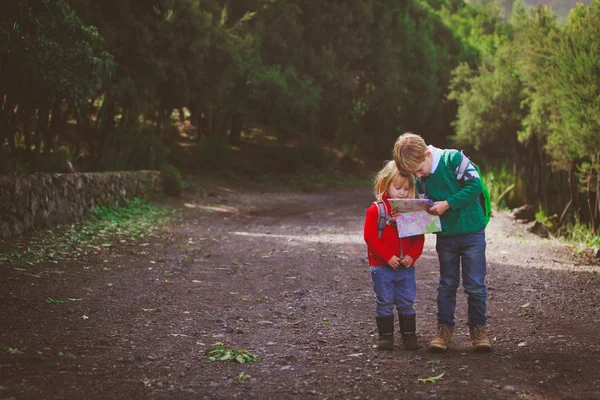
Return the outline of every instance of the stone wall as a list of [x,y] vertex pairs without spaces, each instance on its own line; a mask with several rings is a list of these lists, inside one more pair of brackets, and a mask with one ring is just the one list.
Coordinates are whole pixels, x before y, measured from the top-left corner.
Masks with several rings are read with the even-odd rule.
[[53,227],[57,225],[76,221],[89,213],[97,206],[120,206],[126,200],[137,198],[149,199],[162,195],[162,184],[159,171],[136,171],[134,172],[82,173],[56,174],[38,174],[23,176],[0,176],[0,239],[4,239],[36,229]]

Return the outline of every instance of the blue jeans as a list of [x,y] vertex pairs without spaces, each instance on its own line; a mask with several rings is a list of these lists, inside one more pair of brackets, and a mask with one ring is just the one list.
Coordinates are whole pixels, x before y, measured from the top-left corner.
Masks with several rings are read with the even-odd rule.
[[394,305],[400,315],[415,315],[414,302],[416,295],[416,276],[414,267],[405,268],[401,265],[395,270],[386,264],[385,266],[371,267],[370,271],[376,296],[376,315],[379,317],[393,316]]
[[461,261],[462,263],[462,277],[464,289],[468,296],[468,326],[478,325],[487,327],[486,309],[487,297],[487,289],[485,284],[486,270],[486,260],[485,251],[486,247],[485,230],[476,233],[463,236],[446,236],[438,235],[436,247],[440,265],[440,277],[438,285],[438,312],[437,316],[438,324],[442,324],[454,331],[455,325],[454,315],[456,304],[456,294],[460,283]]

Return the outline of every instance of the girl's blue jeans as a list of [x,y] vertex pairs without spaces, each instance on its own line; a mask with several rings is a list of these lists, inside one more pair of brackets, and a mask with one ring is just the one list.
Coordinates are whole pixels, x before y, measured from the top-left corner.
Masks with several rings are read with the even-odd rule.
[[401,265],[395,270],[388,265],[383,266],[371,266],[370,271],[376,296],[376,315],[379,317],[393,316],[394,305],[400,315],[415,315],[414,304],[416,293],[416,276],[414,267],[405,268]]
[[468,326],[478,326],[487,327],[486,309],[487,297],[487,290],[485,282],[486,272],[486,251],[485,230],[476,233],[463,236],[447,236],[437,235],[436,248],[440,265],[440,277],[438,285],[438,312],[437,316],[438,324],[442,324],[454,331],[455,325],[454,315],[456,304],[456,294],[460,283],[462,262],[462,279],[465,292],[468,296]]

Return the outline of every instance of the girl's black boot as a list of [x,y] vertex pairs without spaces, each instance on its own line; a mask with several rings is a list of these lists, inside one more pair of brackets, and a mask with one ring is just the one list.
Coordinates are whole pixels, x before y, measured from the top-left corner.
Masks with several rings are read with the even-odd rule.
[[403,344],[404,350],[418,350],[420,347],[417,340],[416,329],[416,315],[399,315],[399,321]]
[[376,317],[377,324],[379,336],[377,347],[377,349],[384,350],[393,350],[394,344],[394,335],[393,337],[394,329],[394,316],[383,316],[381,317]]

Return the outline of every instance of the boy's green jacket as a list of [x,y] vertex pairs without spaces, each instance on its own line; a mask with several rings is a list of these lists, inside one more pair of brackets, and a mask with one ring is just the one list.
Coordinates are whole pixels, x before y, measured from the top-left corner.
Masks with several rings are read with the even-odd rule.
[[424,186],[428,197],[434,201],[448,201],[450,208],[440,216],[442,230],[438,235],[451,236],[465,235],[475,233],[485,228],[486,221],[483,209],[479,201],[479,197],[482,191],[480,178],[460,181],[455,177],[463,155],[459,151],[452,149],[445,149],[442,153],[439,163],[434,172],[421,179],[424,185],[416,185],[419,190]]

